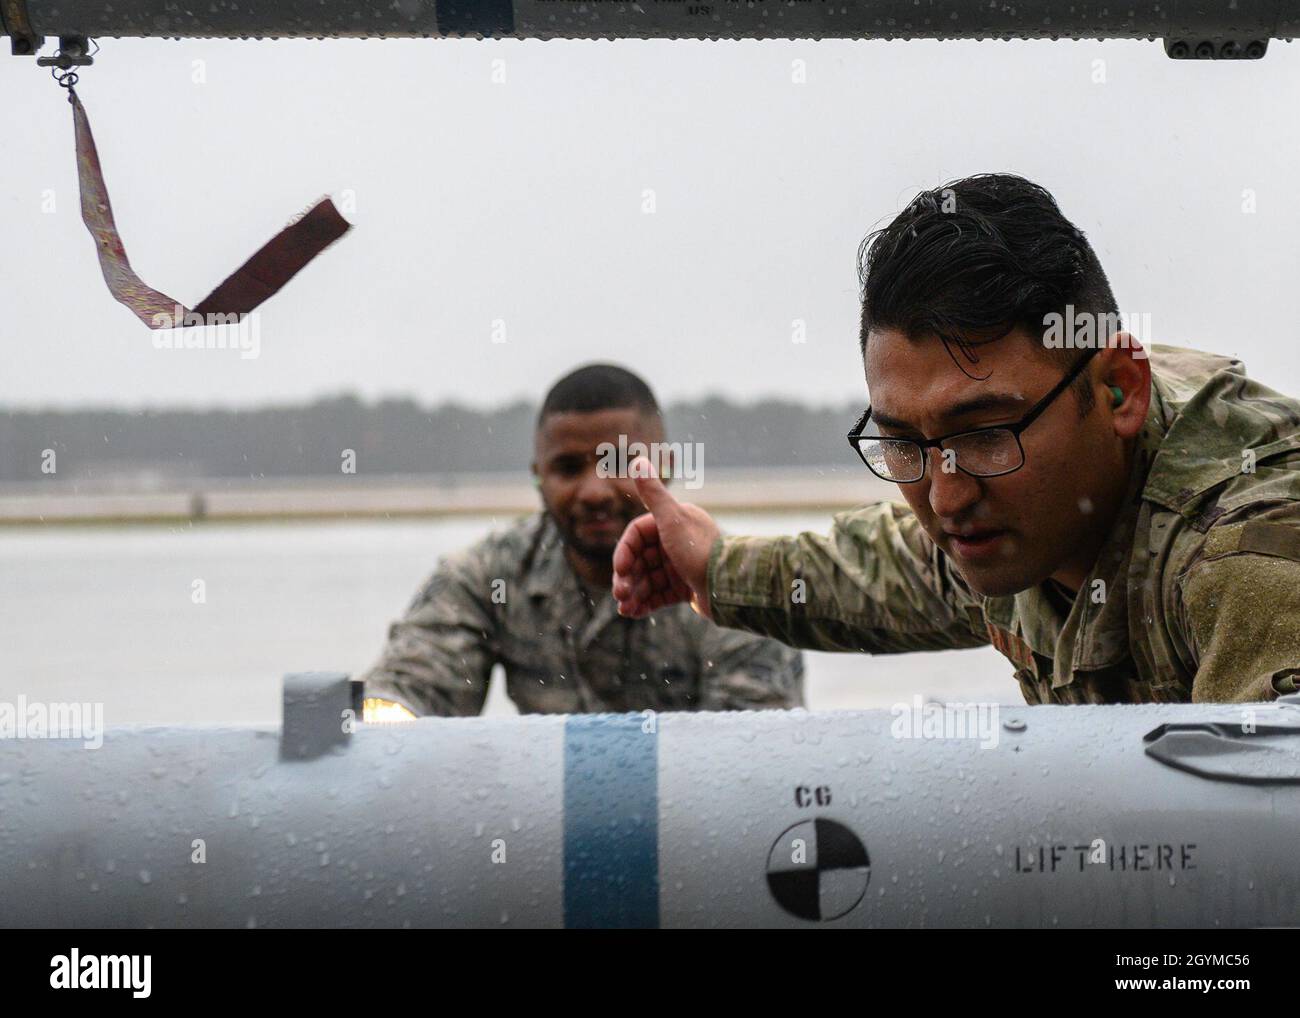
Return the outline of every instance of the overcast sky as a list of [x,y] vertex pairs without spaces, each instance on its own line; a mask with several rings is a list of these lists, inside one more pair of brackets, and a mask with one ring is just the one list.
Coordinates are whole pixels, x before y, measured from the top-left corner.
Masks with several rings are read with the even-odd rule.
[[[345,391],[486,404],[531,397],[579,361],[610,358],[642,371],[665,400],[717,392],[743,399],[775,394],[821,403],[862,397],[854,256],[863,234],[898,212],[918,190],[973,172],[1016,171],[1046,186],[1096,246],[1124,311],[1149,314],[1155,339],[1241,355],[1254,376],[1300,395],[1300,333],[1293,302],[1300,279],[1300,50],[1275,40],[1261,62],[1171,62],[1158,42],[786,42],[170,41],[108,40],[78,89],[92,120],[117,220],[134,267],[148,284],[192,305],[315,198],[332,193],[356,227],[262,308],[260,357],[246,360],[233,351],[155,350],[151,333],[108,294],[79,215],[70,111],[58,87],[30,60],[0,55],[1,306],[0,406],[248,405]],[[806,322],[806,342],[793,342],[793,321]],[[493,322],[504,322],[506,342],[493,342]],[[1242,211],[1250,191],[1258,212]]]

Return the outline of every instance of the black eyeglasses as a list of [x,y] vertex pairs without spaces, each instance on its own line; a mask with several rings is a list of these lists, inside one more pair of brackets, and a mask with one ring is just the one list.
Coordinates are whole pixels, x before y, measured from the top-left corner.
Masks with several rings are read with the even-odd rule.
[[1024,465],[1024,451],[1019,437],[1079,375],[1099,348],[1090,348],[1059,383],[1025,414],[1018,422],[960,432],[922,441],[863,434],[870,419],[870,406],[846,438],[872,473],[885,480],[901,484],[918,482],[924,475],[928,448],[938,448],[950,453],[957,469],[975,477],[997,477],[1014,472]]

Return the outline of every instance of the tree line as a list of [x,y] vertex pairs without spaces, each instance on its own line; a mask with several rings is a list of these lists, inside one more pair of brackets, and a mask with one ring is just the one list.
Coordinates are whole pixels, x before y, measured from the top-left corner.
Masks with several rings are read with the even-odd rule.
[[[51,461],[59,478],[108,480],[147,472],[165,478],[287,478],[338,475],[343,450],[355,450],[358,473],[372,475],[462,473],[526,470],[531,458],[537,404],[520,400],[494,409],[478,409],[448,402],[430,409],[409,398],[366,402],[350,394],[304,404],[247,409],[118,409],[28,410],[0,412],[0,482],[35,481],[49,475]],[[668,441],[702,443],[705,464],[714,467],[843,465],[853,456],[843,438],[861,410],[853,405],[814,407],[774,398],[742,405],[718,396],[672,404],[664,410]]]

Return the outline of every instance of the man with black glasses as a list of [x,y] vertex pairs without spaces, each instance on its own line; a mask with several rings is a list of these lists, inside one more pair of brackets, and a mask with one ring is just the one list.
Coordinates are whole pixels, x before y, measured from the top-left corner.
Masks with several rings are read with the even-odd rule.
[[565,713],[793,708],[803,705],[803,655],[779,642],[715,625],[681,605],[648,621],[621,617],[610,594],[613,550],[626,524],[645,509],[625,467],[613,467],[607,449],[665,446],[663,418],[651,390],[640,377],[616,365],[593,363],[560,378],[544,398],[535,430],[533,471],[542,509],[442,560],[400,620],[392,624],[382,656],[365,677],[366,720],[394,719],[408,714],[475,715],[483,709],[493,666],[503,665],[508,696],[523,713]]
[[[830,534],[768,539],[723,536],[699,507],[679,504],[651,477],[637,479],[650,513],[630,523],[615,554],[614,594],[623,613],[635,617],[687,599],[705,616],[810,649],[879,653],[993,646],[1012,661],[1028,703],[1257,701],[1300,690],[1300,404],[1246,377],[1241,362],[1186,349],[1142,344],[1113,326],[1120,313],[1093,249],[1045,190],[1020,177],[990,173],[921,193],[893,222],[864,241],[860,261],[863,295],[860,341],[871,404],[848,438],[870,471],[897,484],[906,504],[881,503],[836,516]],[[1069,312],[1085,326],[1082,343],[1062,344],[1047,326]]]

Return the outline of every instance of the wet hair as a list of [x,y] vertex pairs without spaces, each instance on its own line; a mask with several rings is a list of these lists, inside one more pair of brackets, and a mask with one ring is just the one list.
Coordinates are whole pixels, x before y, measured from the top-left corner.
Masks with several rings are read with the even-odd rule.
[[[1015,174],[989,173],[959,179],[918,194],[892,222],[868,235],[859,249],[858,266],[862,300],[860,346],[864,354],[871,329],[896,329],[913,341],[938,336],[957,365],[971,377],[980,378],[978,346],[1000,339],[1019,327],[1040,342],[1046,330],[1045,317],[1054,312],[1064,316],[1068,304],[1077,312],[1118,316],[1118,308],[1106,274],[1082,231],[1065,218],[1049,191]],[[1087,413],[1096,401],[1086,371],[1074,384],[1081,413]],[[1040,347],[1068,368],[1082,355],[1080,349]]]
[[660,416],[660,409],[648,385],[638,376],[624,368],[613,364],[597,363],[579,367],[556,382],[544,398],[537,420],[538,428],[548,415],[568,412],[587,413],[613,409],[636,409],[648,415]]

